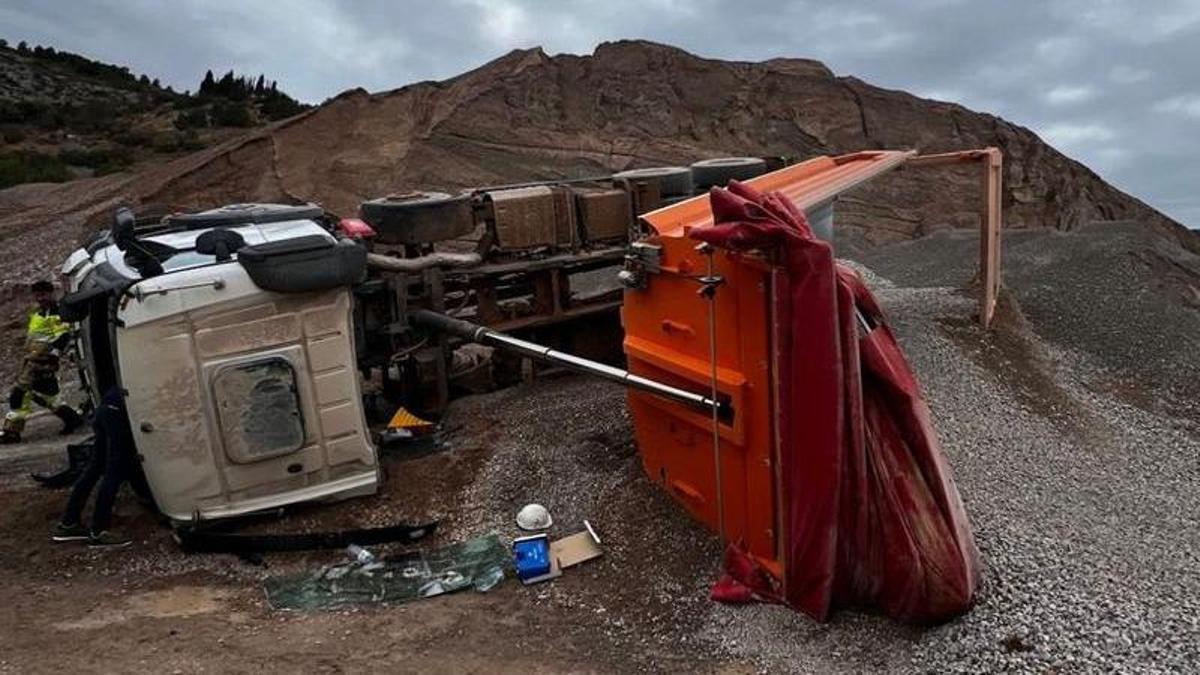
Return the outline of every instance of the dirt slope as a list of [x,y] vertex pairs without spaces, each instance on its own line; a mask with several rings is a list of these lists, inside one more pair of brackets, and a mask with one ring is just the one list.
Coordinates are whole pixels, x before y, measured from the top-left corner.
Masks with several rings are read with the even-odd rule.
[[[359,200],[405,187],[458,187],[516,180],[582,175],[638,165],[687,162],[701,157],[740,153],[803,157],[868,148],[918,148],[927,152],[996,144],[1006,152],[1006,222],[1010,227],[1045,226],[1068,229],[1096,220],[1141,220],[1175,233],[1171,220],[1110,186],[1085,167],[1063,156],[1026,129],[957,105],[920,99],[902,92],[881,89],[849,77],[836,77],[819,62],[791,58],[748,64],[703,59],[671,47],[645,42],[601,44],[591,56],[547,56],[539,49],[517,51],[448,81],[419,83],[377,95],[354,89],[305,114],[177,161],[130,175],[0,195],[0,238],[35,224],[40,227],[97,216],[117,201],[201,207],[236,199],[313,199],[338,212],[352,212]],[[842,210],[842,225],[869,227],[873,241],[908,238],[944,228],[976,223],[977,178],[969,172],[959,175],[904,173],[847,201]]]

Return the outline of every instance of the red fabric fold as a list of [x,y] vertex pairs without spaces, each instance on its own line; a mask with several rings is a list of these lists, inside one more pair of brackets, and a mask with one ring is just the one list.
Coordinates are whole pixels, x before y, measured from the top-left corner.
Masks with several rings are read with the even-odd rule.
[[[835,263],[830,245],[815,239],[803,213],[780,193],[763,194],[733,180],[727,189],[715,188],[710,192],[714,226],[692,230],[689,236],[734,251],[762,250],[776,256],[773,336],[781,383],[779,390],[780,471],[785,525],[782,587],[763,581],[767,571],[734,546],[726,553],[726,575],[714,586],[712,598],[728,602],[781,601],[822,621],[838,606],[873,606],[902,621],[931,622],[949,618],[968,609],[978,585],[979,563],[971,529],[914,377],[875,299],[855,271]],[[873,328],[865,333],[858,314]]]
[[717,601],[732,604],[744,604],[758,602],[781,602],[778,582],[760,564],[736,545],[730,544],[726,549],[724,561],[725,574],[712,586],[710,598]]

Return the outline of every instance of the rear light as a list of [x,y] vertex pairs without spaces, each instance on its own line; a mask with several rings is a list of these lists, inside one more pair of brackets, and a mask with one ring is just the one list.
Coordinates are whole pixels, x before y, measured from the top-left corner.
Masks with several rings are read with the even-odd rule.
[[338,221],[337,229],[344,234],[347,238],[355,240],[364,239],[373,239],[376,235],[375,230],[363,220],[356,218],[343,218]]

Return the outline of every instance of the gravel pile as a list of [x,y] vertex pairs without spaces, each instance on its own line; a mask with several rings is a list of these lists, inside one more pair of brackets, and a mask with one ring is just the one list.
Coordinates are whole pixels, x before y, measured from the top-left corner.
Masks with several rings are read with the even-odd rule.
[[[1141,223],[1115,222],[1094,225],[1069,232],[1054,230],[1012,230],[1004,233],[1002,259],[1004,282],[1039,335],[1052,344],[1090,355],[1111,389],[1122,390],[1127,382],[1150,393],[1140,399],[1129,399],[1133,404],[1200,421],[1200,362],[1200,257]],[[860,262],[902,286],[959,286],[972,277],[977,264],[978,238],[973,232],[947,231],[912,241],[873,249],[857,256]]]
[[[938,269],[909,267],[902,249],[886,262],[892,281],[858,264],[887,311],[923,387],[982,552],[986,575],[978,603],[968,614],[939,628],[915,629],[872,614],[843,610],[826,625],[779,606],[724,606],[708,601],[708,589],[719,573],[720,546],[642,473],[622,388],[582,376],[543,377],[533,384],[455,401],[444,424],[446,449],[419,457],[387,460],[388,481],[377,497],[297,510],[267,527],[300,530],[438,519],[442,524],[430,547],[494,531],[507,539],[521,535],[513,521],[517,509],[533,500],[547,505],[555,520],[552,538],[580,531],[588,518],[603,540],[604,557],[569,570],[555,582],[514,592],[515,603],[545,608],[579,644],[615,645],[647,670],[744,669],[747,664],[767,670],[932,672],[1126,670],[1186,671],[1200,669],[1200,427],[1188,416],[1172,415],[1171,387],[1146,389],[1138,380],[1119,381],[1129,364],[1095,354],[1096,342],[1069,349],[1042,321],[1027,322],[1014,302],[1004,303],[996,330],[986,336],[971,320],[975,301],[949,285],[918,287],[911,280]],[[270,557],[268,570],[246,565],[228,556],[182,556],[147,516],[134,515],[140,546],[103,557],[46,546],[31,552],[16,539],[0,548],[5,564],[76,565],[70,573],[117,576],[124,586],[199,573],[214,574],[232,585],[255,586],[267,574],[304,569],[342,557],[340,551]],[[61,502],[18,481],[26,466],[13,462],[2,476],[9,531],[43,534]],[[1021,301],[1059,303],[1077,293],[1043,293],[1030,276],[1015,286]],[[1147,325],[1113,326],[1104,339],[1120,345]],[[945,261],[966,253],[963,243],[951,237],[925,245],[944,248]],[[1109,303],[1132,302],[1125,287],[1109,287]],[[1165,362],[1184,363],[1186,355],[1162,352]],[[1038,247],[1012,238],[1028,256]],[[1094,333],[1097,328],[1081,324],[1076,332]]]
[[1111,373],[1086,352],[1064,351],[1036,337],[1013,305],[1003,307],[1001,327],[986,337],[971,321],[974,300],[949,287],[903,288],[855,263],[878,294],[923,385],[983,553],[986,572],[979,603],[968,615],[941,627],[919,630],[869,613],[841,612],[826,626],[777,606],[730,607],[705,599],[719,564],[719,547],[642,475],[620,389],[584,378],[566,377],[456,402],[451,415],[452,444],[485,443],[493,448],[463,491],[447,527],[455,538],[492,530],[516,537],[512,516],[527,501],[542,501],[553,511],[559,533],[573,532],[584,517],[592,520],[605,540],[606,558],[539,590],[536,602],[583,609],[583,625],[640,649],[652,644],[668,653],[692,650],[698,659],[730,658],[773,670],[975,671],[997,669],[1186,669],[1200,664],[1200,601],[1200,536],[1193,527],[1200,515],[1195,497],[1200,433],[1187,421],[1134,407],[1096,383]]
[[665,493],[646,479],[636,450],[623,387],[572,374],[454,402],[447,420],[452,448],[466,448],[484,442],[491,450],[456,500],[456,511],[442,524],[447,536],[457,539],[495,531],[508,538],[526,535],[513,522],[520,507],[532,501],[546,505],[554,520],[550,539],[581,531],[586,518],[602,539],[603,558],[565,571],[562,579],[529,589],[534,602],[572,611],[572,630],[602,635],[605,641],[645,655],[657,669],[670,662],[683,669],[721,661],[724,650],[693,635],[709,606],[708,589],[719,570],[721,547],[715,538],[692,521]]
[[[711,606],[703,635],[774,669],[969,672],[997,670],[1193,670],[1200,665],[1200,534],[1197,530],[1200,436],[1185,422],[1136,409],[1088,385],[1102,370],[1085,355],[1051,349],[1029,334],[987,337],[960,320],[974,308],[972,300],[949,288],[879,288],[878,292],[923,386],[982,551],[986,572],[979,603],[969,614],[946,625],[924,631],[898,626],[880,618],[845,611],[824,627],[776,607],[735,608]],[[1030,386],[1029,368],[1050,368],[1044,379],[1058,390]],[[997,347],[1021,340],[1023,349]],[[1056,414],[1065,406],[1071,415]]]

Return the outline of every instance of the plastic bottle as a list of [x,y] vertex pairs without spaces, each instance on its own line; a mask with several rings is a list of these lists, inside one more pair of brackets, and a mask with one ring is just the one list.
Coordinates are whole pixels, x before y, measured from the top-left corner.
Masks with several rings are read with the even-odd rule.
[[346,550],[348,555],[361,564],[368,564],[375,561],[375,557],[372,552],[356,544],[350,544]]

